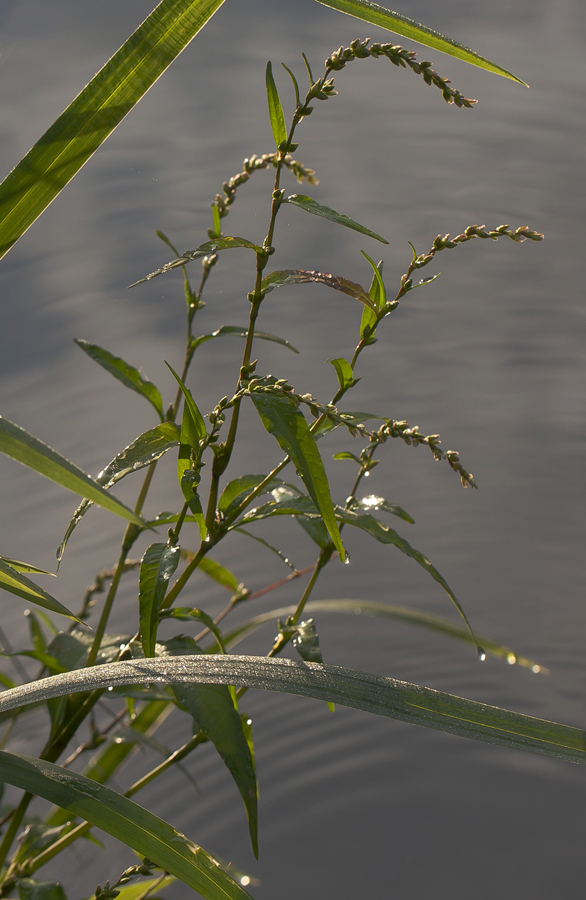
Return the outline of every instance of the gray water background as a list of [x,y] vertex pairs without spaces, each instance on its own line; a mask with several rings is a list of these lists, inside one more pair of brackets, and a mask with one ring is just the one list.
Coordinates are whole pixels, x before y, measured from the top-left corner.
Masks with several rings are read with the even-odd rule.
[[[457,233],[470,223],[528,225],[547,234],[543,244],[476,241],[437,257],[438,282],[411,295],[381,329],[380,341],[361,361],[359,384],[350,405],[406,419],[456,449],[479,483],[478,492],[464,491],[447,465],[435,463],[426,449],[388,445],[369,487],[410,511],[418,524],[398,528],[442,570],[478,630],[549,667],[547,678],[491,658],[481,666],[467,647],[399,624],[321,614],[317,622],[326,661],[385,674],[573,725],[584,726],[584,448],[583,170],[586,10],[580,0],[477,2],[415,0],[398,10],[453,36],[529,81],[531,90],[416,46],[460,91],[481,101],[473,112],[445,106],[437,90],[382,61],[356,62],[336,78],[341,96],[318,107],[302,128],[298,156],[322,178],[310,194],[388,237],[388,248],[292,209],[278,225],[276,267],[317,268],[368,283],[368,269],[358,249],[383,257],[389,285],[395,283],[408,264],[410,239],[421,253],[439,231]],[[94,366],[71,342],[77,336],[100,344],[138,366],[170,397],[174,388],[162,360],[179,365],[183,325],[181,277],[174,275],[126,293],[125,286],[169,259],[153,229],[165,230],[182,250],[199,244],[209,223],[209,201],[247,155],[271,150],[263,82],[266,59],[300,69],[301,49],[315,63],[356,36],[392,41],[388,34],[308,1],[230,0],[1,264],[1,411],[94,474],[153,421],[147,405]],[[584,886],[584,773],[581,768],[460,739],[300,699],[250,694],[245,705],[254,718],[260,788],[260,862],[252,860],[243,812],[229,776],[208,747],[188,765],[203,793],[198,797],[179,772],[171,771],[138,799],[212,852],[246,868],[261,880],[255,898],[348,898],[368,894],[402,899],[578,896]],[[152,2],[3,0],[0,10],[1,171],[7,172],[147,13]],[[318,286],[283,289],[266,301],[260,328],[285,336],[303,351],[299,358],[270,343],[258,345],[259,371],[288,376],[297,387],[327,399],[335,389],[334,371],[324,360],[351,353],[360,313],[353,301]],[[353,564],[327,568],[315,598],[356,597],[403,605],[457,619],[438,586],[397,551],[345,533]],[[53,569],[54,553],[75,502],[67,493],[9,460],[1,459],[2,553]],[[95,572],[114,563],[122,526],[106,513],[94,510],[74,536],[52,592],[74,609]],[[247,256],[236,251],[217,268],[196,332],[246,322]],[[116,878],[133,857],[126,847],[109,843],[107,855],[81,844],[42,874],[63,879],[71,898],[86,896],[95,881]],[[204,410],[232,386],[242,343],[225,339],[205,346],[189,383]],[[270,177],[260,173],[243,188],[224,231],[257,240],[264,236]],[[286,573],[271,555],[257,557],[242,537],[216,553],[253,591]],[[234,472],[260,471],[279,457],[248,415]],[[302,567],[314,561],[309,542],[288,522],[261,529]],[[25,639],[22,602],[3,596],[2,626]],[[226,598],[203,578],[187,599],[215,613]],[[135,631],[130,582],[112,619],[112,629]],[[23,752],[38,752],[38,721],[32,717],[9,746]],[[174,463],[168,461],[148,508],[168,508]],[[296,601],[295,585],[255,603],[254,613]],[[336,497],[344,498],[351,469],[339,462],[332,465]],[[243,652],[265,652],[273,632],[268,628],[242,647]],[[175,747],[187,735],[171,719],[160,739]],[[139,756],[118,781],[122,788],[150,763]],[[136,487],[129,478],[116,492],[130,503]],[[350,440],[334,439],[330,450],[355,449]],[[276,75],[286,97],[288,76]]]

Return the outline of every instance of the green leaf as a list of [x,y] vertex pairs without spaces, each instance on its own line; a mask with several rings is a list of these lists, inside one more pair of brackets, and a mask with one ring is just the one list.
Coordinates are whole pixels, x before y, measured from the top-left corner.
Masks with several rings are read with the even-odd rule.
[[[178,463],[178,479],[183,491],[183,475],[189,469],[194,469],[195,475],[189,487],[192,494],[199,481],[198,466],[203,450],[202,444],[207,436],[207,432],[203,418],[189,390],[171,366],[165,363],[178,383],[184,398],[184,404],[180,440]],[[201,530],[203,514],[201,512],[201,504],[198,511],[196,497],[199,501],[196,490],[193,498],[195,505],[195,511],[193,510]],[[189,503],[191,498],[186,497]]]
[[295,634],[292,639],[292,643],[295,648],[303,660],[318,663],[323,663],[323,658],[318,635],[313,618],[298,623]]
[[[139,900],[147,894],[151,898],[158,897],[160,891],[168,887],[176,881],[175,876],[165,876],[162,880],[160,876],[154,876],[154,877],[143,879],[137,882],[121,885],[116,888],[118,895],[116,900]],[[95,895],[93,894],[88,900],[95,900]]]
[[354,379],[352,367],[346,359],[342,358],[328,359],[327,362],[331,363],[335,369],[341,390],[345,392],[356,384],[357,384],[360,379]]
[[357,500],[357,507],[368,511],[377,510],[388,512],[398,517],[411,524],[415,524],[415,520],[401,507],[394,504],[390,503],[383,498],[372,494]]
[[[240,534],[242,534],[258,542],[280,558],[284,564],[297,573],[298,569],[282,552],[259,536],[255,535],[240,527],[233,529]],[[324,525],[324,530],[328,535]]]
[[261,284],[261,289],[265,294],[285,285],[305,283],[321,283],[329,287],[342,292],[358,300],[366,306],[374,311],[374,307],[371,299],[365,290],[360,285],[342,277],[310,270],[282,270],[273,272],[263,278]]
[[[124,477],[149,465],[160,458],[170,449],[179,444],[180,433],[178,427],[173,422],[165,422],[142,434],[115,457],[99,474],[95,480],[107,490]],[[84,499],[75,511],[66,531],[63,539],[57,551],[57,561],[61,561],[66,545],[74,530],[85,514],[93,504],[92,500]]]
[[296,78],[294,74],[289,67],[282,63],[281,62],[282,67],[286,70],[290,77],[292,81],[295,93],[296,103],[296,107],[300,107],[300,97],[299,86]]
[[63,887],[59,882],[51,881],[36,881],[31,878],[20,878],[17,883],[18,891],[20,900],[66,900],[66,896]]
[[[128,661],[61,674],[0,693],[0,712],[60,695],[103,688],[107,685],[144,684],[161,677],[170,683],[230,684],[315,698],[480,741],[582,764],[586,763],[586,731],[580,729],[517,713],[390,678],[335,666],[262,657],[202,654],[198,656]],[[42,796],[47,796],[24,776],[17,785]],[[158,855],[148,850],[147,855],[175,874],[179,874]],[[0,779],[15,784],[14,776],[7,778],[1,767]],[[68,770],[68,778],[80,778]],[[56,783],[55,790],[62,790],[62,784]]]
[[378,312],[385,306],[387,301],[386,290],[382,277],[383,261],[380,261],[377,266],[374,261],[366,252],[361,250],[361,254],[367,259],[373,271],[373,277],[369,294]]
[[282,203],[288,203],[298,207],[309,213],[319,216],[373,238],[385,244],[389,244],[386,239],[350,218],[316,202],[311,198],[305,195],[293,194],[288,197],[283,199]]
[[191,251],[187,251],[181,256],[167,263],[162,267],[130,285],[129,289],[139,284],[149,281],[153,278],[193,261],[226,249],[241,248],[253,249],[257,253],[264,253],[263,248],[245,239],[237,237],[227,236],[228,237],[215,238],[203,244]]
[[274,499],[246,512],[243,517],[232,529],[243,524],[247,524],[274,516],[287,515],[310,517],[316,520],[321,520],[320,514],[313,500],[309,497],[293,490],[286,485],[273,490],[272,494]]
[[333,508],[327,476],[317,445],[310,431],[306,419],[290,397],[251,391],[251,398],[266,430],[275,437],[282,450],[287,453],[303,481],[308,492],[322,517],[341,560],[346,561],[347,555],[341,540]]
[[4,559],[0,559],[0,588],[12,593],[31,603],[72,619],[79,622],[77,617],[61,603],[26,577],[26,576],[10,565]]
[[[230,517],[238,508],[245,499],[266,479],[266,475],[260,475],[248,474],[237,478],[227,484],[222,493],[218,503],[218,508],[225,518]],[[276,487],[284,483],[279,479],[275,478],[270,481],[264,489],[263,494],[269,493]]]
[[[194,719],[196,729],[201,729],[212,742],[232,775],[244,802],[248,818],[251,841],[254,852],[258,857],[257,781],[249,746],[243,731],[241,718],[236,708],[235,703],[227,686],[218,684],[175,684],[171,687],[179,702],[187,709]],[[201,650],[191,637],[179,637],[158,644],[158,653],[165,656],[165,664],[170,657],[192,658],[183,654],[202,654]]]
[[286,141],[287,135],[283,111],[272,73],[272,63],[269,61],[266,68],[266,84],[269,113],[272,131],[277,149],[279,149],[279,145]]
[[121,358],[115,356],[108,351],[96,345],[82,339],[75,339],[75,343],[89,356],[127,387],[145,397],[156,410],[162,423],[164,419],[163,404],[161,394],[154,384],[140,374],[136,368],[127,363]]
[[458,42],[411,19],[378,5],[370,0],[316,0],[321,4],[352,16],[437,50],[486,70],[506,77],[525,85],[525,83],[505,69],[491,62]]
[[163,0],[73,101],[0,185],[0,257],[6,253],[67,184],[222,4],[223,0]]
[[186,460],[180,456],[178,463],[180,474],[180,486],[185,500],[189,507],[198,526],[201,541],[207,540],[208,536],[208,532],[200,498],[197,489],[200,479],[199,469],[191,468],[184,468],[185,461],[189,464],[190,460]]
[[142,558],[139,577],[139,594],[140,628],[142,645],[146,657],[151,657],[155,655],[155,647],[158,619],[158,614],[165,596],[169,581],[176,569],[180,558],[180,547],[159,543],[154,543],[147,550]]
[[341,521],[364,530],[381,543],[394,545],[404,553],[415,561],[430,574],[433,579],[440,584],[454,604],[469,630],[471,636],[479,653],[481,649],[478,644],[466,615],[455,595],[446,581],[440,573],[422,553],[411,546],[406,540],[401,537],[392,529],[368,513],[359,513],[353,510],[336,507],[336,515]]
[[[226,336],[237,336],[246,339],[249,330],[245,327],[235,326],[222,326],[213,333],[200,336],[194,339],[191,345],[192,349],[195,349],[208,340]],[[286,347],[296,354],[300,353],[288,340],[263,332],[255,330],[254,335],[255,339],[265,340],[278,343]]]
[[0,751],[0,780],[42,797],[91,823],[131,847],[138,853],[151,859],[159,866],[175,876],[208,900],[244,900],[249,897],[246,891],[232,879],[206,851],[196,845],[166,822],[132,801],[103,786],[72,771],[50,763],[22,755]]
[[37,567],[31,564],[5,557],[0,557],[0,561],[2,561],[10,566],[18,572],[24,572],[32,574],[39,574],[50,575],[55,577],[54,573],[48,571]]
[[234,592],[238,592],[240,585],[233,573],[221,564],[206,555],[199,563],[198,570],[203,572],[209,577],[221,585]]
[[139,526],[145,525],[143,520],[111,495],[85,472],[19,426],[0,416],[0,452],[16,460],[75,493],[92,500],[98,505]]

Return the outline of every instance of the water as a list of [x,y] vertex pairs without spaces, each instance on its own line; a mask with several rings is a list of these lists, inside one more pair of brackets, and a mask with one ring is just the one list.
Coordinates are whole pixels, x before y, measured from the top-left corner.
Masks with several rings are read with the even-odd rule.
[[[381,325],[379,343],[363,356],[351,408],[378,411],[442,436],[444,449],[457,448],[480,489],[465,492],[446,463],[435,463],[429,451],[389,441],[370,479],[375,493],[407,509],[417,524],[391,523],[441,569],[476,629],[550,669],[548,677],[490,658],[480,666],[472,649],[403,625],[322,613],[315,618],[325,661],[388,675],[583,727],[584,446],[583,173],[586,12],[579,0],[479,2],[415,0],[398,10],[456,37],[529,81],[531,91],[422,50],[458,89],[480,101],[474,112],[445,107],[437,91],[383,61],[356,62],[336,78],[341,96],[319,106],[302,127],[298,157],[322,178],[308,193],[390,239],[388,249],[291,208],[277,230],[278,267],[330,271],[364,283],[370,276],[358,249],[383,256],[388,283],[396,283],[410,260],[409,240],[423,253],[438,232],[457,234],[470,223],[528,225],[548,235],[542,244],[476,241],[437,256],[438,280],[413,294]],[[283,61],[298,71],[302,48],[315,63],[356,36],[386,37],[377,30],[305,0],[226,0],[225,6],[55,203],[1,263],[1,411],[94,474],[153,423],[148,405],[121,387],[78,351],[73,336],[94,342],[140,367],[169,397],[175,392],[163,359],[178,365],[183,316],[180,276],[171,274],[126,292],[126,286],[170,259],[154,232],[159,227],[183,250],[198,245],[210,223],[209,202],[246,156],[272,149],[263,87],[265,60]],[[384,896],[459,898],[506,896],[571,896],[583,888],[583,769],[459,739],[311,701],[249,692],[244,708],[254,720],[260,783],[260,862],[253,862],[236,788],[208,746],[187,764],[204,794],[193,798],[180,770],[171,770],[139,799],[203,846],[261,879],[255,898],[340,897],[374,893]],[[2,172],[7,172],[153,5],[13,0],[1,7]],[[330,399],[336,375],[324,360],[352,353],[347,331],[359,324],[357,303],[313,284],[284,289],[268,298],[260,326],[304,349],[299,358],[275,344],[258,345],[258,372],[288,378],[298,391]],[[415,563],[351,528],[343,532],[353,566],[329,565],[314,596],[373,599],[451,616],[449,600]],[[50,569],[76,498],[8,460],[0,460],[3,508],[1,553]],[[122,525],[94,508],[72,535],[56,585],[47,585],[63,603],[76,608],[95,573],[114,562]],[[245,323],[244,251],[235,250],[215,272],[197,333]],[[189,381],[202,409],[233,388],[233,361],[243,346],[237,339],[214,342],[198,350],[209,374]],[[259,172],[243,187],[227,222],[231,234],[263,239],[269,177]],[[97,882],[119,877],[131,855],[118,845],[93,862],[94,849],[80,844],[71,854],[70,898],[87,894],[86,869]],[[262,572],[243,537],[216,553],[253,592],[287,574],[275,556],[262,557]],[[274,449],[251,415],[243,417],[237,472],[262,471],[257,460]],[[302,532],[292,540],[290,522],[272,519],[260,533],[302,567],[314,561],[311,547]],[[226,599],[202,576],[187,601],[214,613]],[[295,581],[255,602],[253,614],[298,601],[299,585]],[[129,581],[110,630],[135,633]],[[2,628],[26,633],[20,600],[5,595]],[[174,467],[169,461],[153,494],[152,512],[168,509]],[[170,721],[158,739],[174,747],[188,738],[187,724]],[[332,486],[337,497],[348,495],[349,463],[335,463]],[[30,719],[13,749],[34,753],[39,736]],[[263,653],[273,633],[268,625],[239,650]],[[139,756],[119,781],[135,781],[149,760]],[[131,475],[114,490],[130,503],[135,481]],[[334,437],[330,453],[356,448],[353,441]],[[42,877],[63,877],[58,862]]]

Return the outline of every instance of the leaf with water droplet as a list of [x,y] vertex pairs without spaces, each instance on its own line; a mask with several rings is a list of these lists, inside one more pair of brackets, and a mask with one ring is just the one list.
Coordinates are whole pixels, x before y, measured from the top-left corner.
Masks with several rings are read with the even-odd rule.
[[153,543],[147,550],[142,558],[139,579],[139,610],[141,639],[144,652],[146,657],[154,657],[159,612],[165,596],[170,579],[177,567],[180,557],[180,547],[159,543]]
[[372,310],[375,310],[372,301],[362,286],[345,278],[331,274],[310,270],[295,269],[275,271],[264,277],[261,283],[261,290],[266,294],[285,285],[309,283],[319,283],[341,292],[357,300]]

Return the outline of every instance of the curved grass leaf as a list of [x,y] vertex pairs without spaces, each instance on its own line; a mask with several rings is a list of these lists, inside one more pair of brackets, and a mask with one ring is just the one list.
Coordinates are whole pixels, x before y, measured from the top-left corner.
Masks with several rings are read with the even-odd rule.
[[[246,339],[249,330],[240,326],[222,326],[213,333],[200,336],[194,339],[191,344],[191,348],[195,349],[205,342],[219,337],[228,336],[237,336]],[[265,340],[281,344],[297,354],[300,352],[287,340],[271,334],[255,330],[254,335],[255,339]]]
[[16,460],[82,497],[90,499],[97,504],[131,522],[140,526],[144,524],[143,520],[111,495],[85,472],[19,426],[0,416],[0,452]]
[[146,657],[153,657],[155,653],[155,648],[159,610],[164,599],[169,580],[175,571],[180,560],[180,547],[156,542],[149,547],[142,558],[139,577],[139,617],[142,646]]
[[[243,730],[243,724],[230,689],[226,684],[210,683],[189,684],[173,683],[172,688],[178,701],[192,715],[195,730],[201,729],[212,742],[231,774],[242,797],[247,813],[251,840],[254,853],[258,858],[258,839],[257,786],[255,770],[249,746]],[[192,638],[182,636],[157,644],[158,656],[164,656],[163,666],[171,658],[179,656],[183,659],[193,659],[183,654],[203,654],[201,650]]]
[[283,199],[281,203],[287,203],[299,207],[307,212],[324,218],[375,239],[385,244],[389,243],[386,239],[347,216],[339,213],[328,207],[318,203],[308,196],[299,194],[294,194]]
[[[480,741],[582,764],[586,763],[586,731],[576,728],[521,714],[390,678],[335,666],[261,657],[203,654],[199,656],[122,662],[61,674],[0,693],[0,712],[64,694],[103,688],[108,685],[144,684],[163,677],[167,682],[229,684],[310,697]],[[24,788],[44,795],[34,787],[24,783]],[[161,863],[176,875],[173,868]],[[158,861],[154,853],[146,854]]]
[[[329,612],[368,617],[389,619],[424,628],[473,645],[473,641],[468,630],[443,618],[403,607],[356,599],[340,599],[338,600],[321,600],[308,602],[304,608],[304,613]],[[278,618],[285,618],[295,612],[296,606],[278,608],[259,615],[242,623],[223,636],[223,641],[226,647],[234,647],[250,634],[269,622],[275,623]],[[498,658],[503,659],[509,664],[531,669],[533,673],[549,674],[549,670],[530,659],[518,654],[508,646],[500,644],[484,636],[478,635],[478,639],[486,652]],[[207,654],[218,652],[215,643],[206,649]]]
[[394,545],[405,554],[416,561],[435,581],[439,583],[454,604],[468,629],[479,655],[483,652],[479,645],[465,613],[455,595],[446,581],[440,573],[422,553],[414,548],[395,531],[368,513],[359,513],[353,510],[336,507],[336,516],[341,521],[359,528],[372,536],[381,543]]
[[303,481],[308,492],[322,517],[341,560],[345,562],[347,555],[341,540],[335,516],[326,472],[315,441],[304,416],[290,397],[252,391],[251,398],[266,430],[275,437],[280,447],[290,458]]
[[[160,458],[170,449],[179,444],[180,433],[178,427],[173,422],[165,422],[142,434],[115,457],[97,477],[95,481],[107,490],[117,482],[131,473],[139,470],[149,465]],[[57,551],[57,561],[61,561],[67,543],[76,526],[95,501],[85,498],[75,511],[60,545]]]
[[279,145],[286,141],[287,137],[284,115],[272,72],[272,63],[269,61],[266,68],[266,84],[269,114],[273,135],[277,149]]
[[196,845],[166,822],[132,801],[111,790],[72,771],[50,763],[22,755],[0,751],[0,780],[29,791],[88,821],[129,846],[178,878],[208,900],[244,900],[250,896],[243,888],[221,869],[217,861],[202,848]]
[[367,293],[360,285],[342,277],[310,270],[300,270],[282,270],[273,272],[263,278],[261,284],[261,289],[265,294],[285,285],[305,283],[321,283],[336,290],[340,291],[358,300],[374,312],[374,307],[371,299]]
[[263,248],[243,238],[227,236],[228,237],[215,238],[203,244],[191,251],[187,251],[181,256],[167,263],[163,266],[155,271],[128,286],[131,288],[142,283],[149,281],[153,278],[166,273],[178,267],[183,266],[192,261],[218,252],[225,249],[242,248],[247,248],[262,253]]
[[127,363],[121,358],[116,356],[96,345],[82,339],[75,339],[75,343],[89,356],[127,387],[145,397],[156,410],[162,423],[164,419],[163,404],[161,394],[154,384],[140,374],[139,370]]
[[321,4],[365,21],[412,40],[489,71],[511,79],[526,86],[524,82],[505,69],[493,63],[456,41],[417,22],[368,0],[316,0]]
[[52,201],[174,60],[222,4],[223,0],[163,0],[80,93],[0,185],[0,258],[4,255]]
[[73,613],[57,600],[8,563],[5,559],[0,559],[0,588],[10,592],[20,597],[26,601],[77,621],[80,621]]

